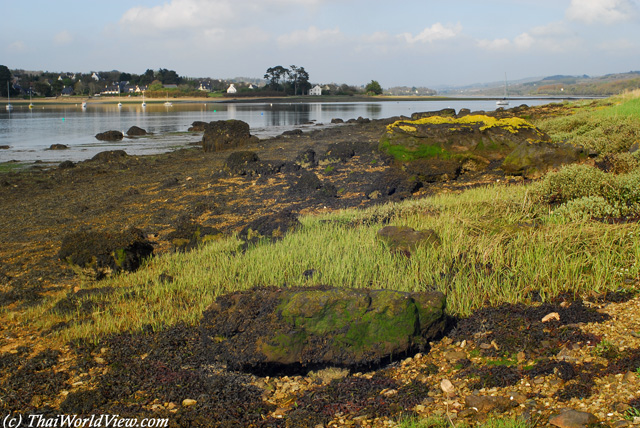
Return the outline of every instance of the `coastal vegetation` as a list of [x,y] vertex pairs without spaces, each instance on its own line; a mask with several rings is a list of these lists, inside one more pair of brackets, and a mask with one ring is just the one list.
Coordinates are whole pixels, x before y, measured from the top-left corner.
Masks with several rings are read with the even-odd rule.
[[[626,288],[640,277],[640,232],[637,221],[620,221],[640,217],[640,154],[628,152],[631,140],[623,144],[612,137],[614,148],[608,146],[605,152],[616,166],[609,173],[595,166],[602,157],[596,158],[595,164],[572,165],[548,174],[536,182],[519,185],[495,184],[454,193],[446,193],[361,209],[354,209],[301,217],[302,227],[288,233],[278,242],[258,242],[243,250],[243,242],[236,236],[222,236],[189,253],[166,254],[148,261],[138,272],[103,281],[99,285],[115,291],[106,307],[100,294],[85,298],[104,310],[88,315],[91,321],[75,322],[76,313],[62,315],[54,310],[58,297],[25,313],[25,319],[36,319],[44,330],[63,322],[72,326],[61,331],[61,340],[84,338],[98,340],[104,335],[125,330],[139,330],[148,325],[161,329],[177,323],[196,324],[203,310],[219,295],[258,286],[301,286],[324,285],[359,288],[380,288],[404,291],[438,290],[446,293],[450,315],[465,316],[482,306],[550,299],[561,294],[577,296],[592,293],[605,293]],[[597,133],[609,124],[601,118],[629,118],[638,106],[640,93],[582,105],[571,117],[553,117],[536,122],[555,138],[559,123],[579,118],[583,126]],[[376,239],[376,231],[388,224],[435,230],[443,245],[419,248],[409,257],[391,252]],[[583,133],[574,129],[563,134],[563,140],[582,142]],[[640,122],[628,119],[632,134],[640,130]],[[312,277],[302,274],[311,269],[316,273]],[[83,287],[90,288],[96,285],[88,280]],[[161,279],[165,274],[173,279],[168,282]]]

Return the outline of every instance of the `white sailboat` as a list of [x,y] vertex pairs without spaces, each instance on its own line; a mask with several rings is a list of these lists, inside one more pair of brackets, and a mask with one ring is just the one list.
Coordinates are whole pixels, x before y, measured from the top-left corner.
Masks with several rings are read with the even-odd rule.
[[143,101],[141,105],[143,108],[146,107],[146,103],[144,98],[145,96],[143,91]]
[[172,104],[169,100],[168,97],[168,93],[167,91],[167,95],[166,102],[163,104],[168,107],[172,106]]
[[13,107],[10,102],[10,85],[8,81],[7,83],[7,92],[8,102],[6,106],[6,110],[9,111],[10,111],[14,108]]
[[495,104],[499,107],[509,106],[509,102],[507,96],[507,76],[505,72],[504,96],[505,97],[501,100],[498,100]]
[[120,96],[121,92],[120,90],[120,86],[117,88],[119,89],[118,93],[119,97],[119,102],[117,106],[119,107],[117,108],[122,108],[122,103],[120,101]]
[[86,109],[87,107],[87,102],[85,101],[83,101],[81,107],[83,108],[81,109]]

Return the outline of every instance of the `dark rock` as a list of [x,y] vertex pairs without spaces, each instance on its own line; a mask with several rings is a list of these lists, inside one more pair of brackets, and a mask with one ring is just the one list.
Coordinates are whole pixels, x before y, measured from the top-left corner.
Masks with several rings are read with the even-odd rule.
[[132,126],[126,131],[127,136],[142,136],[147,135],[147,131],[137,126]]
[[549,424],[562,428],[585,428],[591,424],[597,423],[597,418],[592,414],[571,409],[566,409],[558,415],[552,415],[549,419]]
[[250,126],[245,122],[238,120],[231,119],[231,120],[209,122],[205,128],[202,143],[204,152],[210,152],[226,150],[243,146],[252,142],[257,142],[258,138],[250,135]]
[[296,195],[307,197],[311,194],[317,193],[315,194],[327,197],[337,197],[337,189],[330,183],[325,183],[319,179],[317,175],[311,171],[306,170],[302,170],[298,179],[290,188],[290,192]]
[[281,239],[288,231],[301,226],[297,215],[289,210],[286,210],[275,214],[259,218],[253,221],[243,228],[239,234],[240,238],[250,242],[255,242],[264,239],[275,241]]
[[465,398],[465,404],[468,408],[472,408],[479,413],[483,414],[492,412],[503,413],[518,404],[510,400],[509,398],[500,396],[482,396],[470,395]]
[[207,122],[199,121],[193,121],[192,126],[188,128],[189,133],[190,132],[203,132],[208,124]]
[[388,168],[379,179],[375,180],[373,184],[368,187],[365,192],[368,199],[376,199],[382,197],[388,197],[392,196],[396,199],[404,199],[417,191],[421,187],[421,183],[417,181],[415,176],[412,176],[406,172],[397,168]]
[[505,158],[501,167],[507,175],[522,175],[528,178],[538,178],[551,169],[557,168],[565,164],[574,163],[586,158],[586,153],[582,147],[578,147],[568,144],[556,144],[545,142],[523,142]]
[[275,174],[283,170],[291,172],[300,169],[290,162],[280,161],[273,162],[261,161],[255,152],[249,151],[239,151],[231,154],[227,159],[225,163],[225,169],[234,175],[262,176]]
[[344,123],[344,120],[340,118],[332,118],[331,121],[332,124],[340,124]]
[[72,161],[68,160],[60,163],[58,166],[59,169],[67,169],[76,167],[76,164]]
[[405,165],[405,171],[409,174],[417,177],[418,181],[430,183],[447,181],[455,179],[460,175],[462,168],[462,161],[457,159],[422,158],[424,159],[418,159]]
[[234,152],[229,155],[224,165],[231,173],[241,175],[245,175],[246,168],[248,164],[257,162],[260,160],[258,156],[255,152],[251,151],[237,151],[239,152]]
[[316,158],[316,152],[312,149],[308,149],[296,156],[295,162],[299,165],[304,168],[312,168],[318,165],[318,162]]
[[10,146],[8,145],[0,145],[0,150],[3,150],[10,149]]
[[377,232],[377,236],[390,247],[393,252],[398,252],[410,255],[418,247],[424,245],[441,245],[440,239],[436,232],[430,229],[417,231],[410,227],[402,226],[386,226]]
[[355,150],[352,144],[348,143],[333,143],[328,146],[327,151],[323,159],[324,162],[341,162],[345,163],[349,161],[355,154]]
[[372,121],[368,118],[358,117],[356,120],[357,123],[360,124],[366,124],[371,122]]
[[444,313],[445,299],[443,294],[438,292],[409,293],[387,290],[365,290],[326,288],[267,288],[235,293],[219,297],[204,313],[200,326],[204,343],[210,359],[225,362],[230,368],[257,372],[283,369],[316,368],[324,366],[353,367],[364,367],[392,361],[427,348],[428,342],[442,332],[445,324]]
[[[451,108],[446,108],[438,111],[424,112],[419,112],[411,114],[411,120],[418,120],[424,118],[436,116],[447,117],[456,117],[456,113],[455,109]],[[469,109],[464,109],[467,110]]]
[[285,136],[298,136],[303,135],[303,131],[300,129],[295,129],[291,130],[285,131],[280,135]]
[[95,138],[102,141],[118,141],[123,139],[124,135],[120,131],[110,130],[112,131],[108,131],[96,134]]
[[49,148],[49,150],[67,150],[69,147],[67,145],[61,144],[52,144]]
[[200,225],[191,221],[183,221],[176,225],[175,230],[167,235],[167,240],[172,244],[175,251],[185,251],[193,249],[206,242],[216,239],[221,235],[221,231],[215,228]]
[[121,271],[134,271],[138,269],[144,260],[153,255],[153,247],[139,229],[132,228],[123,232],[111,232],[83,231],[71,233],[64,237],[57,257],[82,273],[99,279]]
[[470,109],[464,108],[463,108],[459,110],[457,114],[457,117],[463,117],[471,114],[471,113]]
[[99,390],[83,390],[69,393],[65,399],[60,405],[60,410],[69,414],[88,414],[98,408],[107,401],[106,399]]
[[119,161],[129,156],[127,154],[124,150],[113,150],[111,151],[107,151],[101,152],[95,155],[91,160],[93,161],[106,162]]

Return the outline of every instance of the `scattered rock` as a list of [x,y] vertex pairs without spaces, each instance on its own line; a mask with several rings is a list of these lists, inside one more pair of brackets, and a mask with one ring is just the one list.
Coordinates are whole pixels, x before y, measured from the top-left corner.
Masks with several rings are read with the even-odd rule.
[[193,399],[184,399],[182,402],[182,406],[185,407],[189,407],[193,406],[197,404],[197,401]]
[[93,161],[106,162],[119,161],[129,156],[124,150],[113,150],[111,151],[106,151],[97,153],[91,160]]
[[204,152],[212,152],[226,150],[243,146],[250,143],[258,141],[258,138],[250,135],[250,128],[247,123],[239,120],[231,119],[230,120],[209,122],[205,128],[202,143]]
[[52,144],[49,148],[49,150],[67,150],[69,147],[67,145],[63,144]]
[[548,142],[524,142],[519,145],[505,158],[501,167],[507,175],[520,175],[530,178],[538,178],[550,170],[566,164],[573,163],[586,159],[586,152],[582,147],[578,147],[568,144],[556,144]]
[[436,232],[430,229],[417,231],[410,227],[402,226],[386,226],[377,232],[377,236],[390,247],[391,251],[403,253],[409,256],[417,247],[425,245],[440,245],[441,241]]
[[288,231],[301,226],[296,214],[289,210],[286,210],[275,214],[259,218],[249,224],[241,230],[238,236],[249,242],[255,242],[264,239],[275,241],[283,238]]
[[445,297],[440,292],[406,293],[388,290],[365,290],[326,288],[264,288],[221,296],[205,311],[200,325],[205,346],[211,359],[224,361],[230,368],[254,371],[286,369],[293,370],[300,367],[358,367],[374,365],[425,349],[429,341],[442,332],[445,324],[444,313]]
[[551,416],[549,419],[549,424],[562,428],[586,428],[590,424],[595,424],[599,420],[592,414],[571,409],[566,409],[558,415]]
[[112,131],[108,131],[96,134],[95,138],[102,141],[118,141],[123,139],[124,135],[120,131],[110,130]]
[[298,136],[303,135],[303,131],[300,129],[292,129],[294,130],[289,130],[285,131],[280,135],[282,136]]
[[453,384],[447,379],[443,379],[440,384],[440,387],[446,397],[451,398],[455,396],[455,388]]
[[59,170],[60,169],[67,169],[76,167],[76,165],[73,161],[67,160],[62,162],[58,165]]
[[299,165],[303,168],[312,168],[318,165],[318,162],[316,158],[316,152],[312,149],[308,149],[298,155],[295,160],[295,163]]
[[560,321],[560,316],[557,312],[553,312],[546,315],[542,318],[541,322],[544,323],[552,321]]
[[344,123],[344,120],[340,118],[332,118],[331,121],[332,124],[340,124]]
[[203,132],[208,124],[207,122],[199,121],[193,121],[192,126],[188,128],[189,133],[190,132]]
[[8,145],[0,145],[0,150],[3,150],[10,149],[10,146]]
[[122,270],[131,272],[137,270],[144,260],[153,254],[153,247],[140,230],[133,228],[123,232],[113,232],[83,231],[71,233],[64,237],[58,254],[58,258],[84,273],[99,279]]
[[468,408],[472,408],[479,413],[489,413],[491,412],[504,413],[516,404],[509,399],[509,398],[501,396],[484,396],[470,395],[465,398],[465,404]]
[[127,136],[142,136],[147,135],[147,131],[137,126],[132,126],[126,131]]
[[192,221],[182,221],[175,226],[175,230],[167,235],[167,239],[172,245],[175,251],[183,252],[196,248],[200,245],[209,241],[214,240],[221,236],[221,231],[213,227],[203,226]]

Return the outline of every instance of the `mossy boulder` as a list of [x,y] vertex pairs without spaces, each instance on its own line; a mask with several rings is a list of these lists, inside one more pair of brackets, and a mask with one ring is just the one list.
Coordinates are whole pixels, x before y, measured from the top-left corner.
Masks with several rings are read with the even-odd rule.
[[415,352],[427,350],[428,342],[442,333],[445,325],[445,299],[443,294],[438,292],[407,293],[389,290],[362,290],[319,287],[310,289],[300,288],[281,289],[271,288],[258,289],[221,296],[204,312],[200,326],[205,347],[211,360],[225,362],[230,368],[255,372],[277,370],[317,368],[327,366],[360,368],[393,361]]
[[417,120],[399,120],[387,126],[386,134],[381,138],[379,148],[401,162],[407,162],[422,158],[453,159],[463,160],[475,156],[493,160],[504,157],[523,142],[542,141],[549,142],[550,138],[524,119],[513,117],[497,118],[489,115],[467,114],[458,117],[447,112],[447,115],[430,115],[421,112]]
[[265,240],[276,241],[282,239],[287,232],[301,226],[298,215],[290,210],[284,210],[284,211],[261,217],[251,222],[240,231],[239,237],[247,242],[257,242],[261,240]]
[[257,142],[258,138],[250,135],[250,128],[247,123],[239,120],[231,119],[232,120],[215,121],[211,122],[205,126],[202,143],[204,152],[212,152],[226,150],[243,146],[252,142]]
[[145,259],[153,255],[153,246],[139,229],[133,228],[120,232],[90,231],[81,231],[68,234],[63,239],[58,257],[62,261],[70,265],[76,272],[96,279],[100,279],[121,271],[127,271],[131,272],[137,270]]
[[514,149],[504,160],[501,167],[506,174],[513,175],[520,175],[530,178],[538,178],[550,170],[558,168],[563,165],[577,162],[587,158],[587,152],[581,147],[563,143],[557,144],[545,142],[524,142]]

